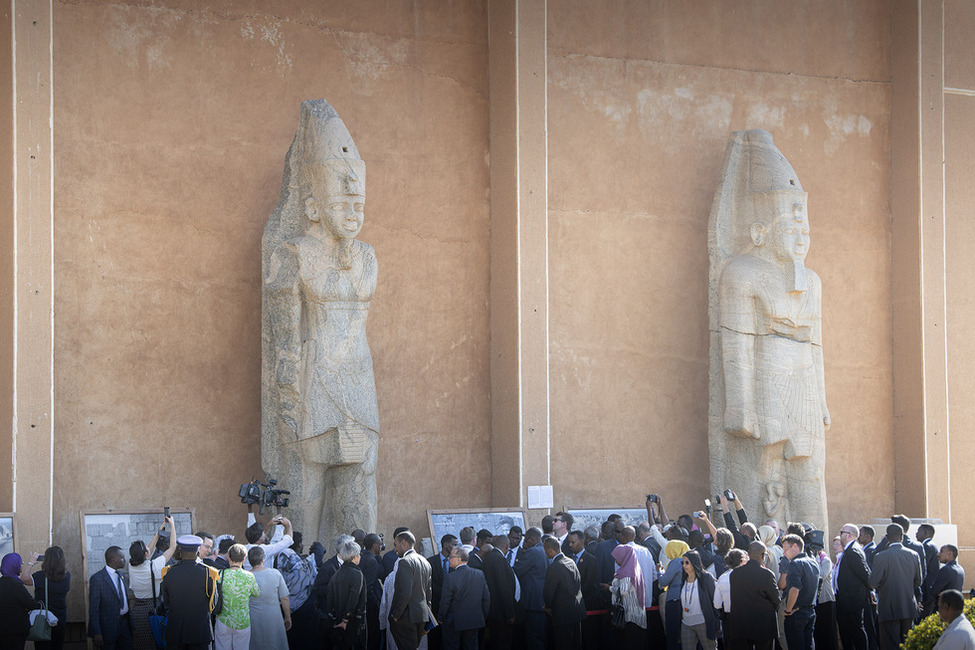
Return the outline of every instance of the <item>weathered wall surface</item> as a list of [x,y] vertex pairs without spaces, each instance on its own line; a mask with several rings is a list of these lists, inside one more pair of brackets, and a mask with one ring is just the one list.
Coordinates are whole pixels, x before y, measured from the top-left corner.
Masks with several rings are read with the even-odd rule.
[[[395,525],[425,526],[424,508],[488,505],[490,490],[457,490],[447,486],[489,486],[488,331],[488,174],[487,33],[484,3],[393,2],[325,3],[295,1],[266,3],[174,0],[154,3],[62,2],[55,6],[56,295],[55,344],[55,543],[63,546],[80,576],[79,510],[195,506],[198,525],[213,533],[243,533],[244,508],[235,495],[238,484],[260,474],[260,243],[262,228],[279,195],[283,160],[297,125],[300,101],[323,96],[339,110],[367,164],[367,208],[361,239],[375,246],[381,272],[368,326],[381,414],[379,528],[389,534]],[[83,590],[75,589],[73,619]]]
[[640,504],[648,490],[670,496],[670,515],[700,508],[708,485],[707,416],[708,390],[707,219],[729,131],[756,128],[769,129],[808,192],[812,245],[806,264],[822,276],[827,396],[833,424],[827,435],[827,486],[831,521],[865,521],[890,511],[893,502],[890,317],[888,12],[886,2],[755,2],[747,6],[723,3],[549,1],[550,254],[552,381],[553,477],[556,492],[571,504]]

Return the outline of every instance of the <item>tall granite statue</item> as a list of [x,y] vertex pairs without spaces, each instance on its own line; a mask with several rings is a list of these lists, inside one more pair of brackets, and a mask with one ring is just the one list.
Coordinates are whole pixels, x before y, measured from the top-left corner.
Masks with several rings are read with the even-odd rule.
[[828,525],[825,486],[825,431],[831,424],[826,402],[822,344],[821,282],[818,275],[804,264],[810,241],[807,199],[794,170],[764,130],[731,133],[709,219],[709,287],[710,369],[709,436],[712,487],[716,492],[729,488],[736,490],[753,520],[804,521],[824,529]]
[[263,294],[262,325],[262,464],[267,475],[279,478],[280,487],[291,490],[291,514],[296,530],[303,531],[307,539],[331,540],[354,529],[375,530],[377,522],[376,473],[379,421],[372,359],[366,336],[366,322],[377,279],[377,260],[372,247],[355,239],[363,224],[365,166],[347,129],[332,106],[323,100],[302,102],[298,130],[286,157],[280,198],[265,227],[262,245]]

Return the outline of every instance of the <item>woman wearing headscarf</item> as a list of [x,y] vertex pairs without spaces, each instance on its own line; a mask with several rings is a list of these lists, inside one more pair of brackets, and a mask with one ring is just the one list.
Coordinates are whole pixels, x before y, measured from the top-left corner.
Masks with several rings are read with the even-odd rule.
[[51,642],[35,641],[35,650],[59,650],[63,647],[67,613],[66,597],[70,587],[70,574],[66,569],[66,563],[63,550],[57,546],[51,546],[44,552],[42,569],[32,574],[35,596],[37,600],[45,603],[47,608],[58,618],[58,624],[52,627]]
[[16,553],[7,553],[0,562],[0,650],[24,650],[29,629],[28,613],[35,608],[36,604],[27,589],[21,577],[23,565],[21,556]]
[[688,551],[682,558],[682,580],[680,590],[680,600],[682,611],[681,634],[681,646],[686,649],[695,648],[698,642],[704,650],[716,650],[717,639],[720,634],[720,623],[714,608],[715,579],[705,571],[699,554],[695,551]]
[[671,540],[665,547],[664,552],[669,561],[665,571],[658,581],[660,588],[666,590],[664,606],[660,609],[663,613],[667,643],[667,650],[677,650],[679,646],[681,619],[680,590],[682,571],[681,557],[690,550],[688,544],[680,540]]
[[645,599],[645,584],[637,558],[633,548],[622,543],[612,550],[612,555],[617,565],[613,580],[610,586],[613,602],[621,604],[625,614],[625,624],[620,639],[619,647],[626,649],[632,648],[636,649],[646,645],[646,633],[647,623]]

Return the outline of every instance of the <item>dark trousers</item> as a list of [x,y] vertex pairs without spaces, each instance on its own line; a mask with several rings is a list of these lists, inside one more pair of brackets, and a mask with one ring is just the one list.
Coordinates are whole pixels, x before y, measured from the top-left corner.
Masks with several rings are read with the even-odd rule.
[[864,627],[866,631],[868,650],[879,650],[879,639],[878,616],[876,606],[872,603],[864,608],[863,615]]
[[832,601],[817,604],[815,610],[816,616],[814,630],[814,637],[816,650],[837,650],[837,633],[836,610],[836,603]]
[[302,606],[292,612],[292,628],[286,632],[290,650],[313,649],[319,647],[320,643],[318,639],[317,628],[318,623],[315,611],[314,598],[309,598]]
[[599,649],[598,638],[599,633],[598,628],[599,623],[597,616],[587,616],[582,622],[581,626],[582,644],[584,650],[595,650]]
[[863,621],[864,610],[856,608],[851,610],[847,609],[837,608],[836,618],[841,642],[844,650],[867,650],[867,637]]
[[367,602],[366,616],[367,634],[367,646],[368,650],[380,650],[381,644],[381,640],[384,635],[379,627],[379,610],[378,606]]
[[411,623],[408,618],[389,622],[389,628],[394,641],[399,650],[417,650],[425,625],[422,623]]
[[893,619],[895,620],[879,621],[879,638],[880,650],[897,650],[911,628],[913,624],[913,619]]
[[478,634],[481,628],[459,631],[455,629],[452,624],[443,624],[438,627],[442,630],[442,647],[446,650],[478,650]]
[[785,635],[789,650],[813,650],[813,635],[816,618],[815,609],[811,606],[805,606],[799,608],[790,615],[786,616],[784,622]]
[[[119,618],[119,627],[118,625],[119,636],[112,641],[104,640],[102,650],[131,650],[133,647],[133,640],[130,625],[130,618],[128,613],[123,616]],[[170,645],[167,642],[167,647]]]
[[678,650],[680,642],[681,620],[682,620],[681,603],[679,600],[670,600],[665,602],[665,630],[667,650]]
[[488,618],[486,622],[486,648],[489,650],[507,650],[512,647],[513,625],[501,619]]
[[735,639],[727,642],[729,650],[772,650],[774,645],[774,639]]
[[581,623],[576,623],[572,624],[552,624],[552,635],[555,648],[559,650],[581,650],[582,646]]
[[428,642],[428,650],[441,650],[445,647],[444,642],[444,638],[446,633],[445,628],[446,627],[444,623],[440,621],[441,624],[429,631],[426,637]]
[[525,610],[525,638],[527,650],[544,650],[546,646],[546,637],[547,617],[544,611]]

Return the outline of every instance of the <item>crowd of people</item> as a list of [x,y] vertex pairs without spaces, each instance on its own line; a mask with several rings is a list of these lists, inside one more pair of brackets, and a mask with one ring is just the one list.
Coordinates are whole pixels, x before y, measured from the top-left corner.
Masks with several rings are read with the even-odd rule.
[[[935,612],[949,625],[937,649],[975,648],[975,631],[963,614],[964,570],[957,563],[958,549],[954,545],[933,546],[934,527],[919,524],[910,539],[910,520],[896,514],[879,541],[870,526],[843,525],[827,547],[825,532],[803,523],[751,522],[733,492],[720,496],[720,527],[715,527],[709,512],[695,512],[670,520],[659,495],[647,497],[647,519],[633,527],[614,514],[600,528],[574,529],[573,515],[563,512],[542,518],[541,527],[495,531],[466,528],[440,538],[438,553],[426,558],[416,551],[417,539],[408,528],[395,529],[393,548],[386,551],[382,535],[356,530],[333,541],[332,555],[317,541],[304,553],[301,536],[280,513],[263,526],[249,511],[244,544],[229,535],[177,535],[173,518],[166,518],[148,545],[140,540],[130,544],[128,563],[122,549],[114,545],[105,552],[106,567],[90,578],[88,632],[96,647],[152,650],[163,635],[169,648],[253,650],[352,649],[535,649],[655,648],[793,650],[896,650],[916,621]],[[0,581],[0,648],[24,648],[30,623],[28,615],[42,600],[58,620],[50,640],[37,648],[62,648],[69,578],[62,549],[55,546],[25,562],[14,552],[3,557]],[[168,616],[164,632],[154,631],[151,619]]]

